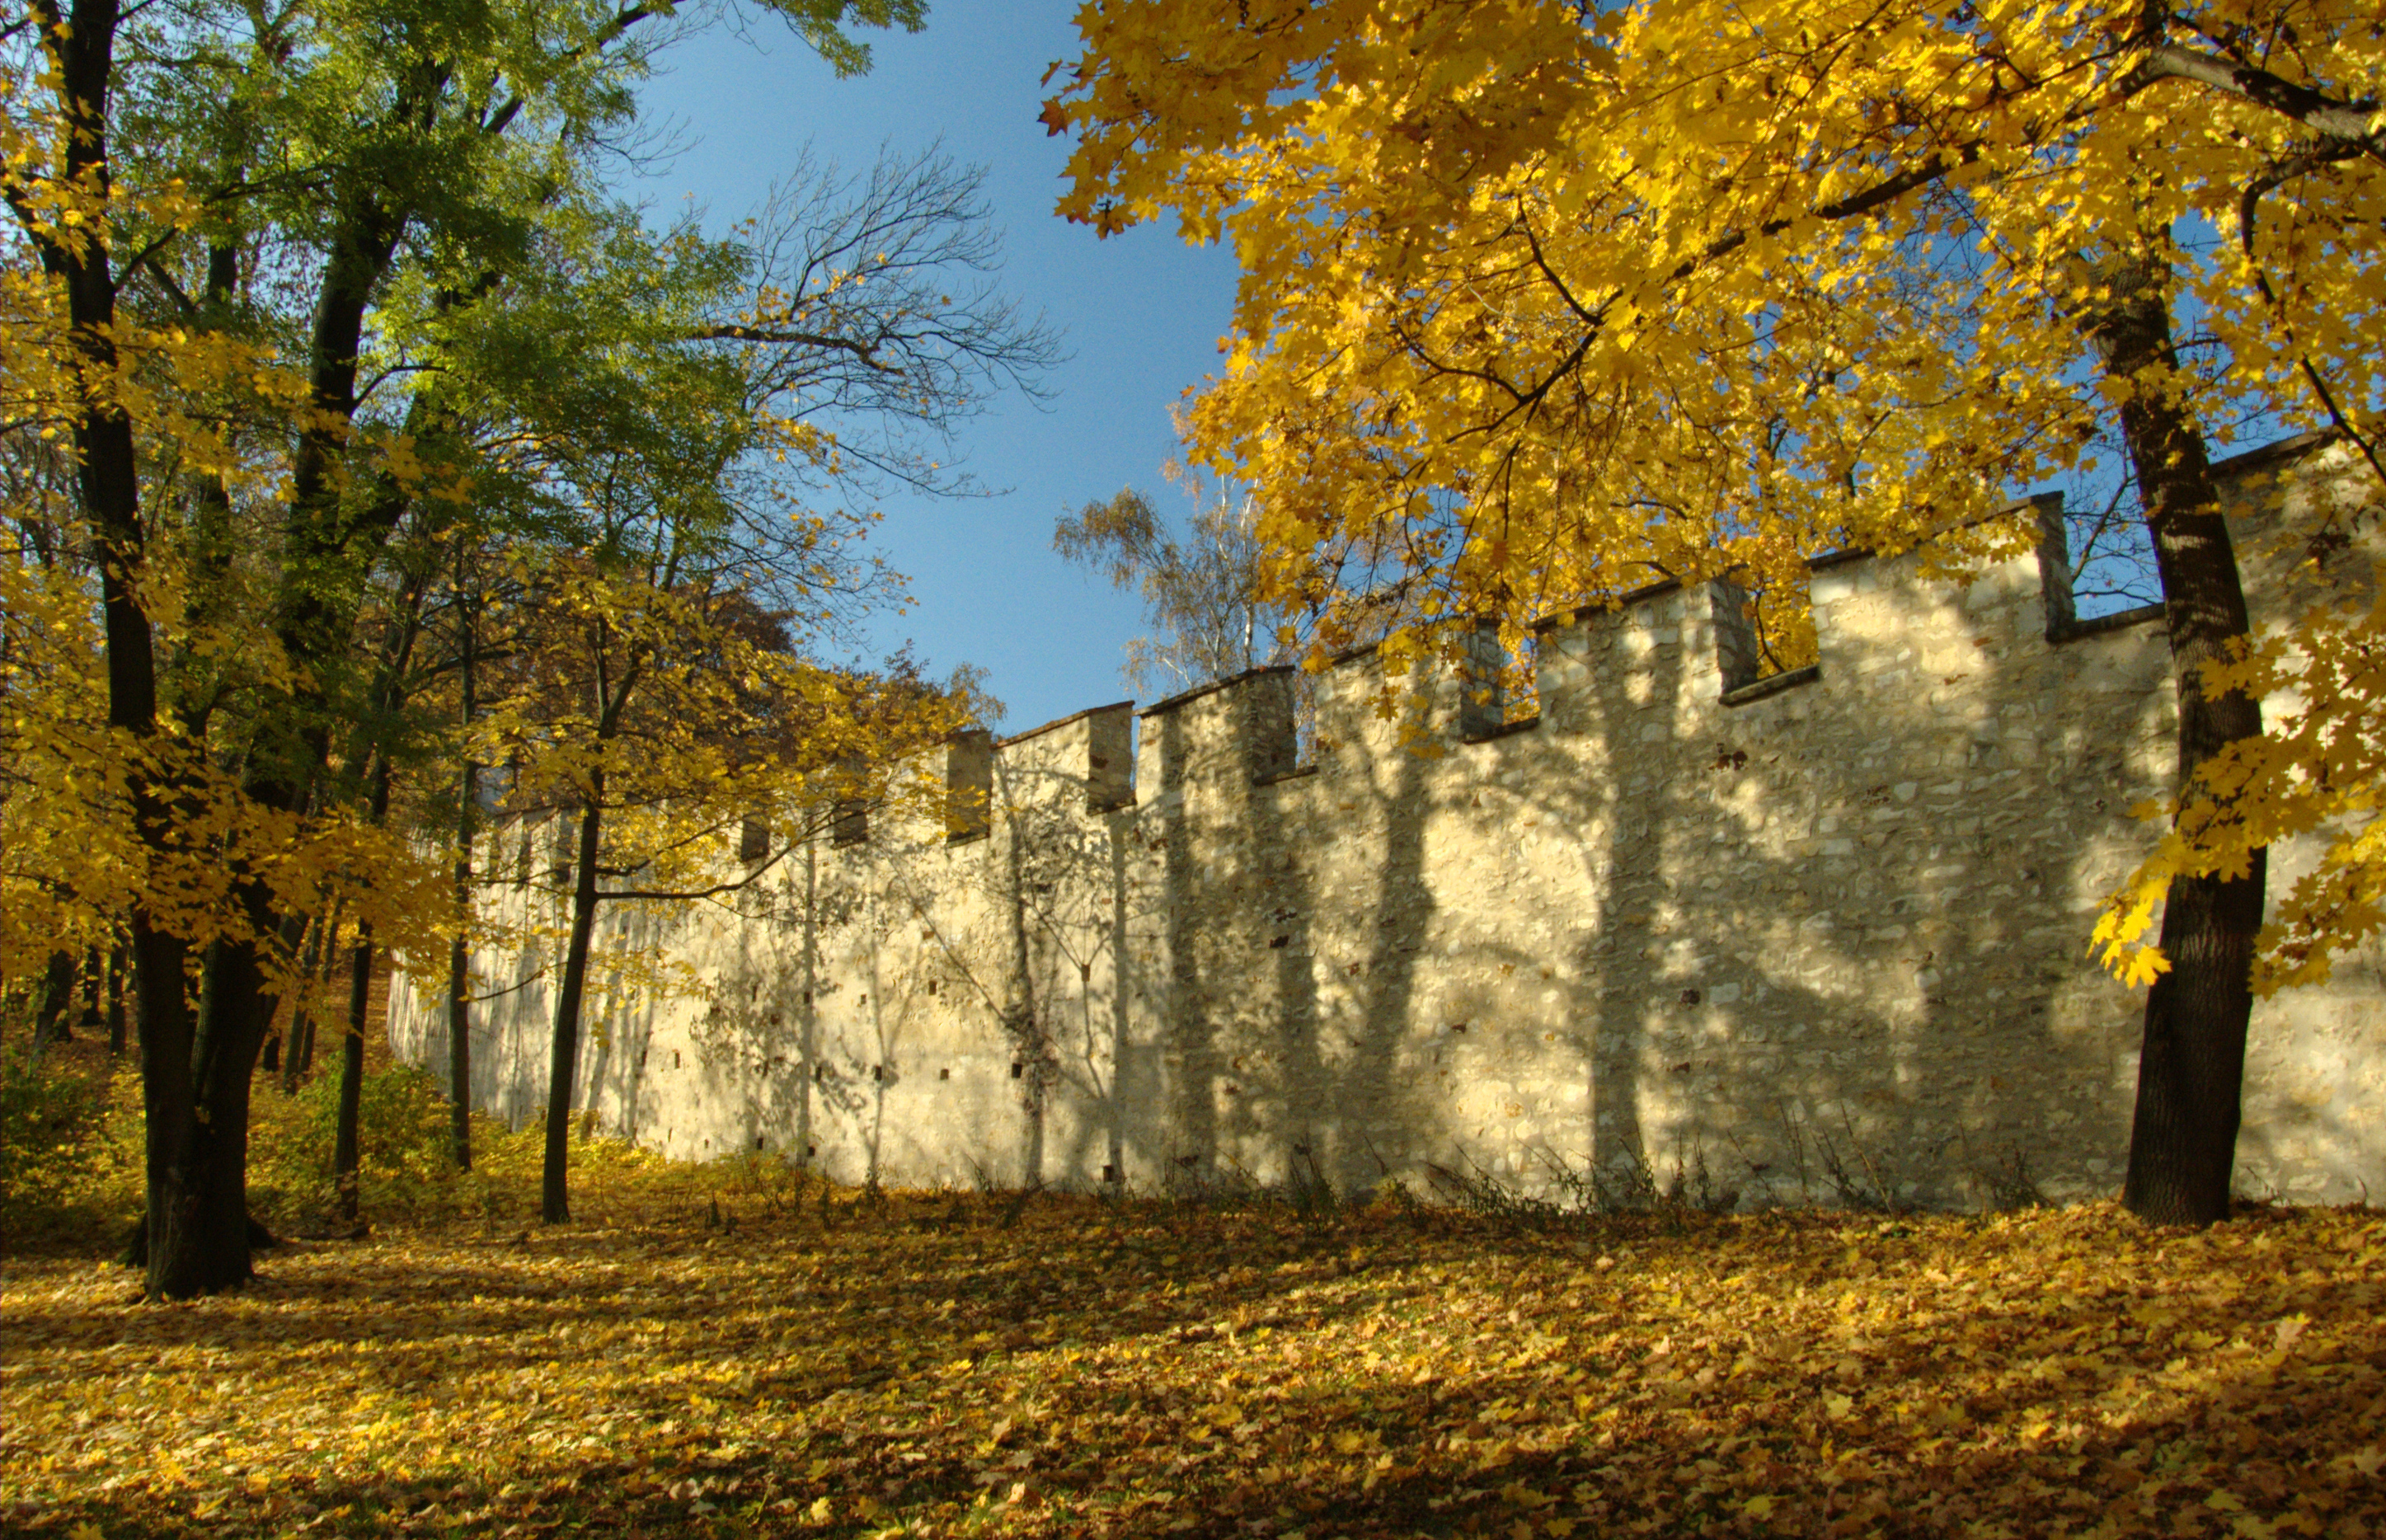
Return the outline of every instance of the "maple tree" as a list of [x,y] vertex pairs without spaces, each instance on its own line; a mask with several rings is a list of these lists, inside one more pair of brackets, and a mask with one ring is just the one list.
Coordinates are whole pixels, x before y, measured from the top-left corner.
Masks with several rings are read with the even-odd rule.
[[[1271,593],[1328,605],[1320,655],[1351,614],[1350,568],[1388,563],[1425,591],[1388,657],[1413,659],[1480,615],[1521,630],[1550,608],[1613,599],[1653,576],[1736,575],[1778,613],[1800,607],[1806,557],[1840,547],[1923,551],[1928,571],[1954,575],[2034,539],[2021,520],[1990,519],[2013,492],[2078,469],[2103,430],[2119,437],[2151,535],[2179,682],[2179,799],[2173,833],[2098,926],[2115,966],[2149,990],[2127,1200],[2148,1218],[2208,1221],[2227,1213],[2268,838],[2348,816],[2367,829],[2381,792],[2369,745],[2365,625],[2311,620],[2299,682],[2343,687],[2267,737],[2241,657],[2250,633],[2236,563],[2209,476],[2210,448],[2245,419],[2328,429],[2376,473],[2385,321],[2373,231],[2386,204],[2386,146],[2375,94],[2386,46],[2368,7],[2329,0],[2170,6],[2006,0],[1943,6],[1650,0],[1626,5],[1149,0],[1082,10],[1084,48],[1043,120],[1077,137],[1061,211],[1107,232],[1173,210],[1188,240],[1231,239],[1244,267],[1225,368],[1190,411],[1192,451],[1259,492]],[[2377,840],[2341,840],[2268,934],[2267,983],[2374,924]]]

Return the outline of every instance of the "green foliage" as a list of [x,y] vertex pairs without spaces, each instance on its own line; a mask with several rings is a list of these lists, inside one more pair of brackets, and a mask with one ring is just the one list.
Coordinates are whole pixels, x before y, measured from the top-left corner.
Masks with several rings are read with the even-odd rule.
[[[447,1159],[448,1112],[434,1078],[416,1067],[396,1064],[363,1076],[359,1107],[360,1192],[368,1217],[451,1210],[464,1196],[458,1191],[459,1174]],[[268,1093],[255,1105],[252,1124],[251,1200],[257,1211],[291,1222],[331,1208],[335,1190],[333,1158],[338,1114],[338,1077],[335,1070],[319,1073],[292,1098]]]
[[[436,1077],[411,1065],[393,1064],[370,1070],[362,1081],[358,1118],[360,1200],[364,1218],[372,1224],[422,1225],[464,1220],[515,1224],[535,1217],[543,1108],[525,1118],[520,1130],[483,1114],[473,1116],[474,1170],[461,1172],[449,1162],[449,1108]],[[337,1073],[320,1071],[295,1096],[261,1092],[252,1112],[251,1202],[259,1218],[304,1235],[333,1209],[336,1192],[333,1156],[337,1120]],[[625,1183],[652,1182],[670,1166],[661,1158],[617,1140],[590,1137],[575,1151],[599,1213]]]
[[139,1082],[132,1070],[111,1067],[103,1055],[71,1048],[56,1049],[37,1059],[19,1043],[0,1058],[0,1233],[7,1236],[9,1248],[96,1233],[138,1207],[142,1167]]

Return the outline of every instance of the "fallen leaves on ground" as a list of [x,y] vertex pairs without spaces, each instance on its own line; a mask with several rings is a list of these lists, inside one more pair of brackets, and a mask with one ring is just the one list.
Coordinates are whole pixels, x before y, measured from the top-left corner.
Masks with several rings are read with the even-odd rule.
[[58,1536],[273,1534],[1395,1535],[2365,1535],[2386,1529],[2386,1345],[2379,1332],[2386,1218],[2367,1210],[2262,1210],[2206,1233],[2150,1231],[2106,1206],[1984,1219],[1829,1214],[1622,1217],[1531,1229],[1388,1203],[1330,1217],[1073,1197],[873,1196],[795,1205],[742,1194],[691,1204],[684,1181],[641,1218],[544,1230],[458,1224],[267,1255],[248,1291],[176,1307],[136,1305],[134,1276],[88,1258],[14,1261],[0,1290],[3,1525]]

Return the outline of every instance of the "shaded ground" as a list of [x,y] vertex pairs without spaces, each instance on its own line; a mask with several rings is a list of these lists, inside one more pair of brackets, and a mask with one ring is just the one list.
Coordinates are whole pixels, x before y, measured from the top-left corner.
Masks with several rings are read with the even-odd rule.
[[182,1307],[132,1305],[132,1276],[94,1259],[13,1260],[0,1289],[0,1527],[44,1534],[2367,1534],[2385,1523],[2386,1341],[2378,1331],[2386,1219],[2367,1211],[2272,1211],[2205,1234],[2148,1232],[2104,1208],[1979,1220],[1831,1216],[1644,1219],[1532,1229],[1384,1206],[1331,1219],[1058,1198],[833,1199],[757,1181],[713,1198],[677,1180],[634,1220],[531,1233],[463,1223],[272,1255],[250,1291]]

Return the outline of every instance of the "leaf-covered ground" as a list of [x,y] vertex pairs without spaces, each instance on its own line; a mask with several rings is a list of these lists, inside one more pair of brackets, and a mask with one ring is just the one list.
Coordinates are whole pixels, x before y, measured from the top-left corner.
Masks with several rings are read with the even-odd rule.
[[1828,1215],[1636,1218],[1529,1228],[1394,1206],[1314,1217],[1083,1199],[932,1196],[794,1204],[762,1187],[697,1200],[683,1173],[610,1221],[527,1232],[467,1221],[270,1254],[249,1291],[178,1307],[135,1305],[133,1275],[88,1257],[11,1260],[0,1294],[0,1529],[64,1535],[469,1534],[1159,1535],[2097,1534],[2359,1536],[2386,1530],[2386,1340],[2380,1329],[2386,1218],[2367,1210],[2267,1210],[2205,1233],[2148,1232],[2106,1207],[1982,1219]]

